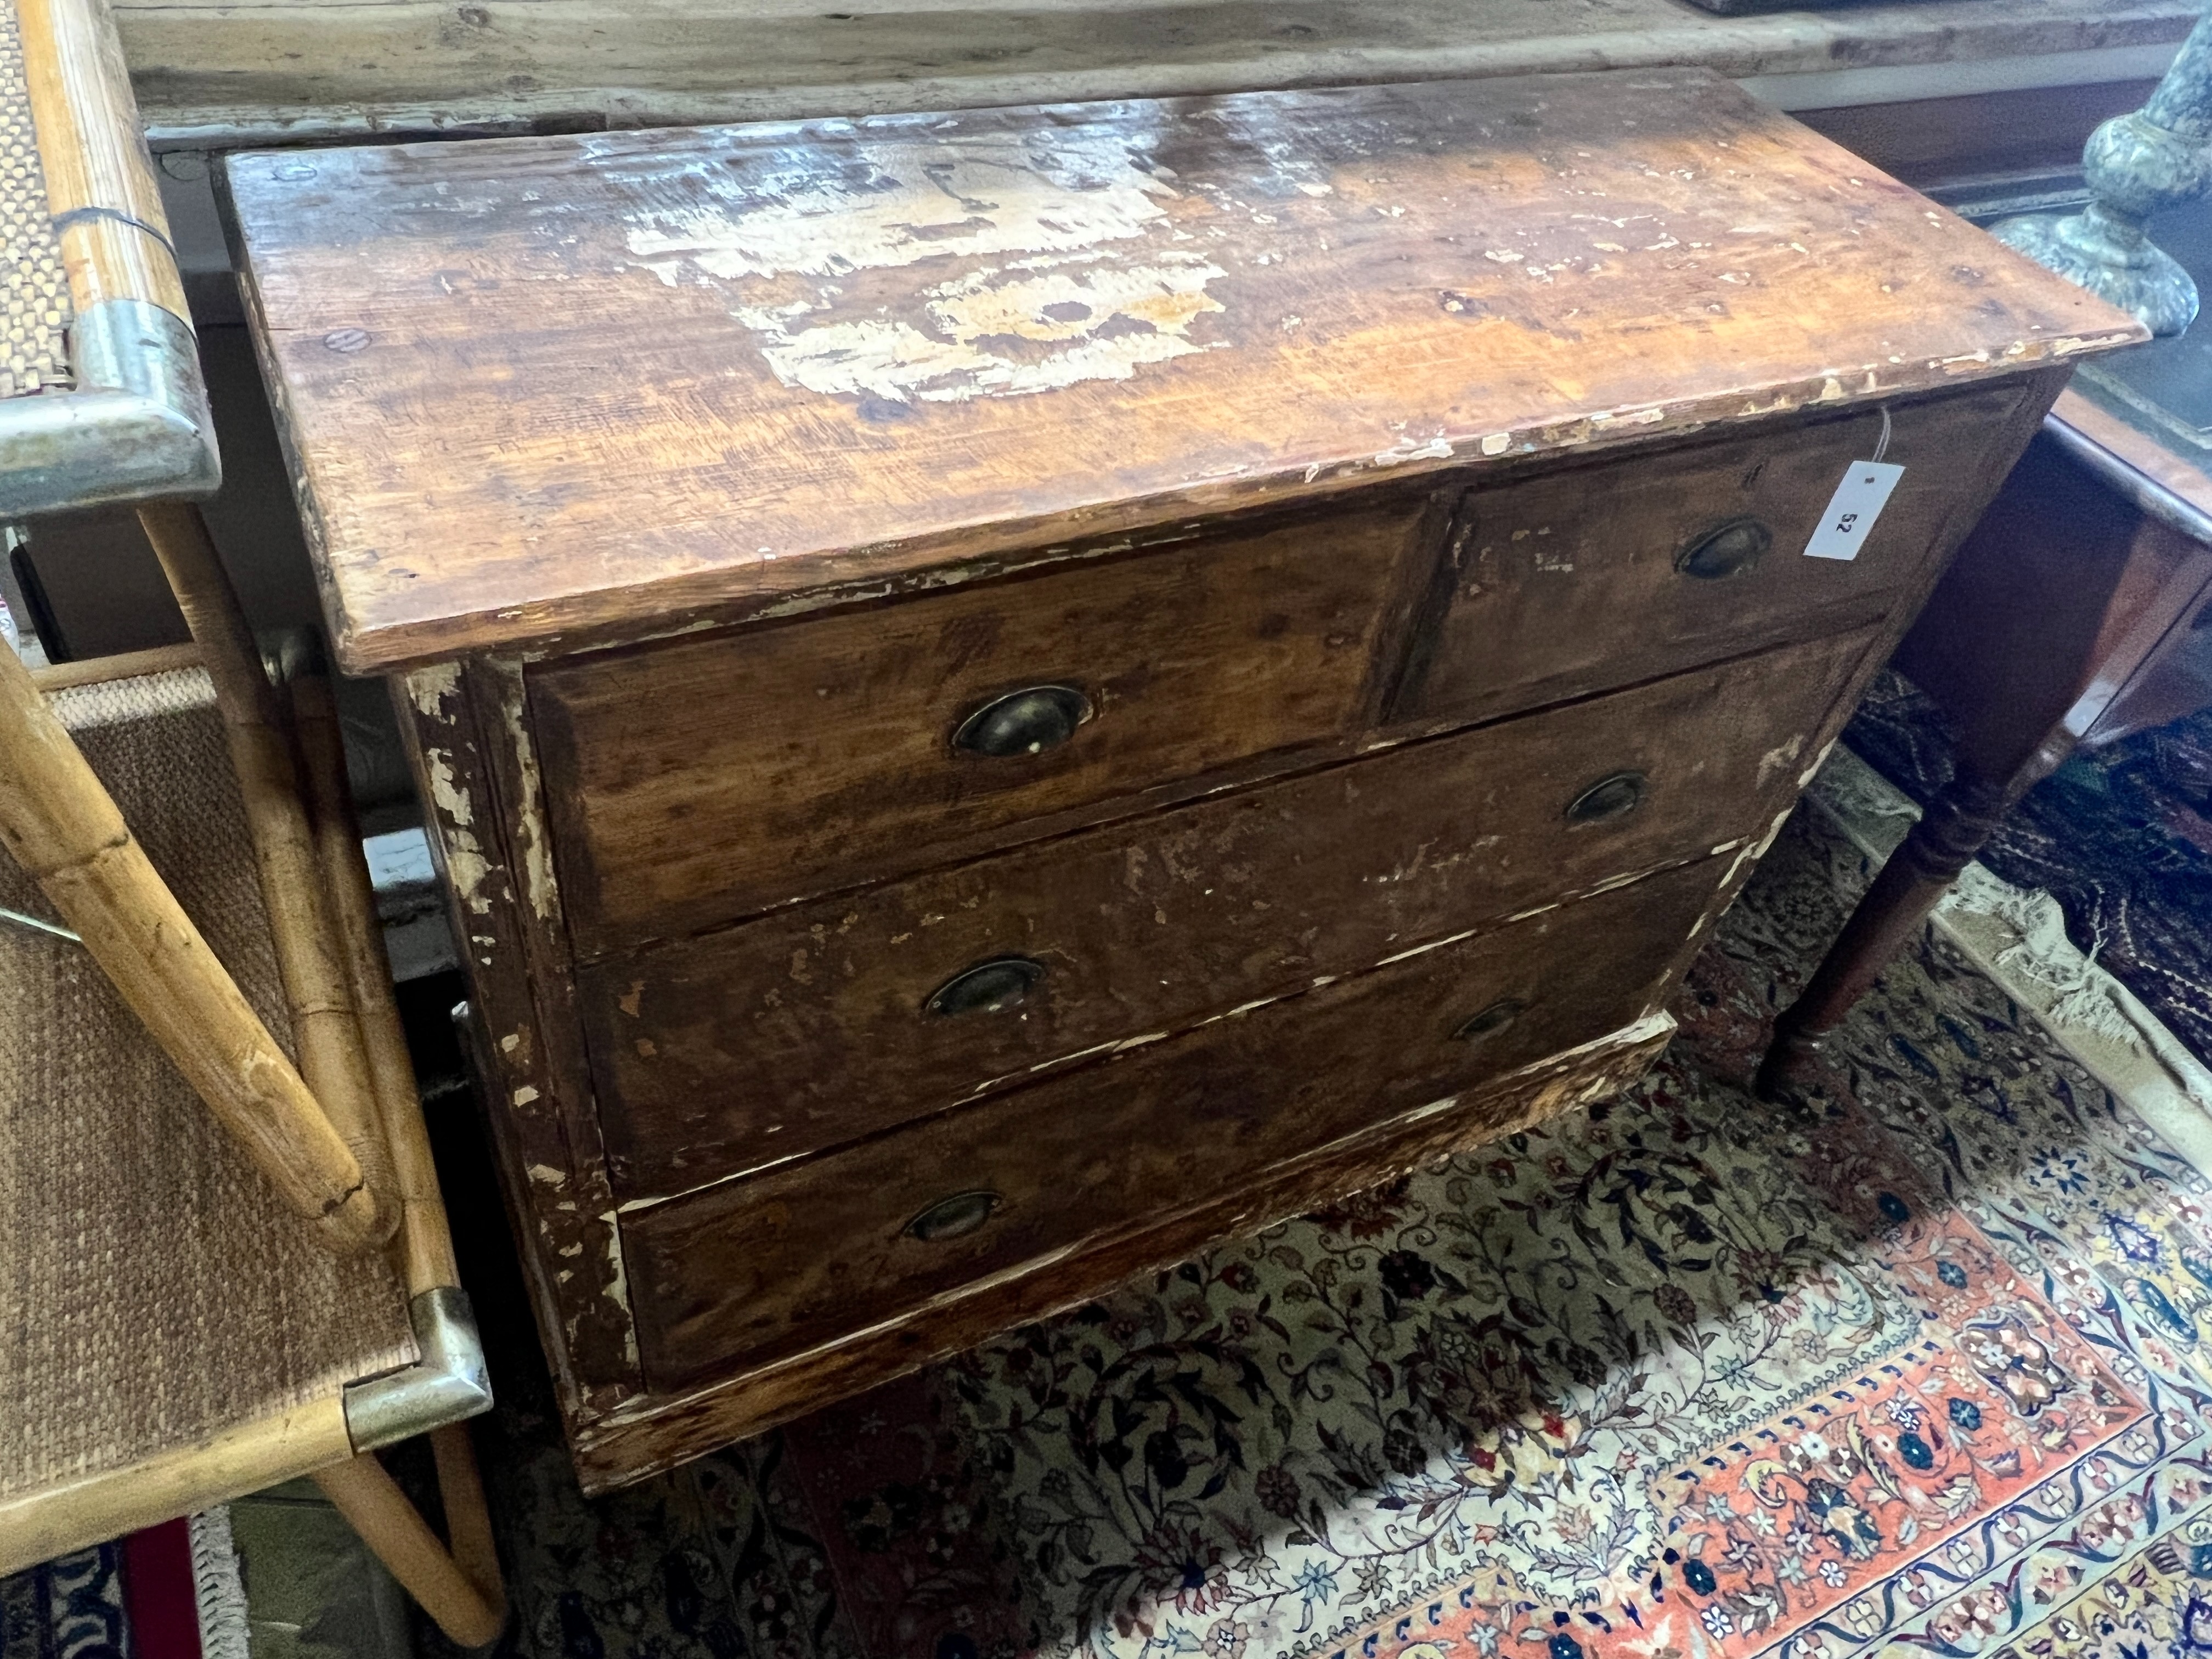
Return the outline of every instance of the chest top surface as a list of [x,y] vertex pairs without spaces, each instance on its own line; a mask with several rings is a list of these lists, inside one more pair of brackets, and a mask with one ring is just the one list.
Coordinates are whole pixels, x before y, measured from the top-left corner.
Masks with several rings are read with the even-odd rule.
[[1705,70],[1508,79],[240,156],[228,175],[251,306],[308,507],[341,657],[359,672],[490,650],[548,648],[776,605],[809,590],[897,583],[933,565],[1331,490],[1364,480],[1967,382],[2140,337],[2137,325]]

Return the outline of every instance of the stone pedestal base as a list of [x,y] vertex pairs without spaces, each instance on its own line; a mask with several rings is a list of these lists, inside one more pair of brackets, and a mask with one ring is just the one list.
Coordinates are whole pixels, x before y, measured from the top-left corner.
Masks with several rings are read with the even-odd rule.
[[2140,228],[2094,204],[2077,216],[2036,215],[2006,220],[1992,231],[1999,240],[2110,302],[2133,313],[2158,336],[2179,335],[2197,316],[2200,301],[2195,281],[2178,262],[2147,239]]

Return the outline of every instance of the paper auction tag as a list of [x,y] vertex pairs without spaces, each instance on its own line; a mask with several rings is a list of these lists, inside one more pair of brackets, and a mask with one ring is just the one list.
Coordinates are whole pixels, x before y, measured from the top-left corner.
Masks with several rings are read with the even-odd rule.
[[1876,461],[1863,461],[1851,464],[1832,496],[1819,526],[1804,550],[1807,556],[1846,561],[1855,559],[1901,477],[1903,465]]

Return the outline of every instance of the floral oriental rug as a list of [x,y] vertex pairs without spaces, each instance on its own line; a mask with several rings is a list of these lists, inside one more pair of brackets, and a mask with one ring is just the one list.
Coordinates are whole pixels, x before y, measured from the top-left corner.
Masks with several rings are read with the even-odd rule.
[[595,1506],[576,1499],[524,1355],[507,1354],[492,1478],[518,1595],[513,1647],[562,1659],[634,1653],[658,1659],[998,1659],[1034,1654],[1119,1659],[1839,1659],[1875,1653],[2170,1659],[2212,1656],[2212,1188],[2177,1144],[2209,1145],[2204,1122],[2152,1123],[2102,1087],[1997,988],[1936,939],[1897,963],[1834,1042],[1826,1085],[1801,1112],[1761,1105],[1745,1089],[1774,1008],[1793,993],[1869,874],[1858,853],[1802,811],[1698,963],[1677,1010],[1684,1032],[1646,1082],[1627,1094],[1128,1286],[1109,1297]]

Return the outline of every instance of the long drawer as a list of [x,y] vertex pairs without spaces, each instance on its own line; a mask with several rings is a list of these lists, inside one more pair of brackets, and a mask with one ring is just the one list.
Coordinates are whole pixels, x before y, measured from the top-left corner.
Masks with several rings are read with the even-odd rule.
[[569,782],[550,802],[562,884],[573,934],[586,951],[648,934],[678,933],[842,885],[926,867],[963,839],[1269,751],[1353,732],[1371,719],[1377,639],[1427,507],[1423,498],[1402,496],[1103,562],[1063,565],[1049,576],[987,584],[897,605],[564,664],[534,678],[531,702],[551,774]]
[[1882,446],[1883,416],[1874,411],[1475,487],[1460,502],[1428,607],[1393,701],[1393,719],[1431,723],[1488,718],[1565,696],[1634,682],[1700,660],[1867,619],[1886,607],[1888,594],[1925,574],[1932,546],[1944,538],[1961,502],[1957,480],[1986,472],[1992,446],[2014,441],[2007,420],[2026,393],[2015,386],[1900,404],[1893,411],[1885,459],[1905,469],[1856,559],[1810,558],[1803,551],[1847,467]]
[[584,969],[578,982],[616,1186],[627,1197],[665,1194],[867,1134],[1109,1044],[1154,1036],[1559,897],[1706,853],[1762,829],[1806,763],[1812,738],[1872,641],[1865,631],[1736,662],[813,905]]
[[627,1214],[621,1232],[646,1373],[653,1389],[806,1350],[1040,1261],[1208,1202],[1263,1170],[1635,1021],[1670,981],[1732,860],[1709,859],[1203,1027],[1191,1034],[896,1131],[869,1143]]

